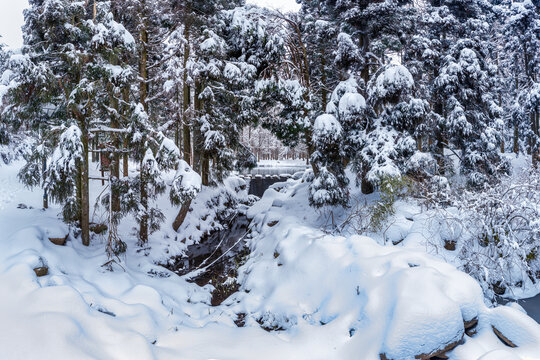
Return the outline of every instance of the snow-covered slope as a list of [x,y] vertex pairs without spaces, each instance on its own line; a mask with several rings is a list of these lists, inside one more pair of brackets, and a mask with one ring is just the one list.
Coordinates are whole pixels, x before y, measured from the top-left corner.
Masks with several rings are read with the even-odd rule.
[[[521,344],[511,352],[523,356],[538,356],[540,347],[540,326],[522,313],[510,307],[488,309],[484,304],[482,290],[472,278],[449,265],[420,251],[380,245],[370,238],[357,236],[337,237],[323,233],[314,225],[326,217],[307,206],[307,184],[291,181],[287,185],[277,184],[266,192],[262,200],[250,210],[254,228],[260,235],[254,237],[251,244],[253,252],[249,261],[241,270],[242,292],[228,302],[237,312],[250,314],[248,324],[255,326],[258,322],[269,328],[282,328],[293,334],[309,333],[314,328],[325,328],[328,346],[336,349],[333,358],[345,359],[358,357],[369,359],[384,354],[390,359],[406,359],[425,354],[432,354],[464,338],[464,345],[455,349],[452,359],[471,359],[470,354],[482,355],[482,351],[500,348],[509,351],[494,335],[492,326]],[[464,336],[464,324],[478,318],[477,334],[473,337]],[[464,354],[462,348],[469,349]]]
[[[201,288],[154,264],[154,250],[141,250],[128,241],[128,252],[112,273],[100,266],[107,262],[103,241],[96,240],[88,249],[70,234],[66,246],[53,245],[47,238],[64,236],[67,230],[57,216],[59,209],[40,210],[41,191],[30,192],[17,183],[15,175],[21,163],[0,167],[0,287],[0,359],[7,359],[372,359],[377,359],[382,352],[389,358],[404,359],[431,352],[460,340],[463,335],[463,322],[478,318],[477,335],[464,337],[464,343],[448,354],[451,359],[489,359],[536,358],[540,352],[540,325],[513,307],[488,308],[484,306],[480,288],[472,279],[451,266],[420,251],[381,246],[372,239],[358,236],[336,237],[317,230],[324,216],[307,205],[307,183],[292,180],[268,190],[263,198],[249,210],[249,216],[253,218],[250,246],[253,251],[246,264],[239,269],[241,290],[218,307],[210,307],[211,286]],[[166,248],[166,241],[174,242],[167,232],[159,232],[150,242],[149,247]],[[492,325],[519,347],[512,349],[504,345],[494,334]],[[33,268],[48,266],[47,276],[37,277]],[[239,314],[246,314],[244,328],[235,324]],[[17,209],[19,201],[34,209]],[[268,332],[261,327],[284,330]]]

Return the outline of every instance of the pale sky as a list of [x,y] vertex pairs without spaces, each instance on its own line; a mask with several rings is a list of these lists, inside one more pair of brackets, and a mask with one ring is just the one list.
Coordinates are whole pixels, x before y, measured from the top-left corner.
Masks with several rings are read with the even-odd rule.
[[294,12],[300,10],[300,5],[294,0],[246,0],[246,3],[251,4],[256,4],[260,6],[271,8],[278,9],[284,12]]
[[15,49],[22,47],[22,36],[21,27],[23,23],[23,9],[28,6],[27,0],[0,0],[0,36],[1,34],[0,42],[7,44],[10,48]]
[[[22,38],[21,27],[23,23],[23,17],[22,12],[24,8],[28,6],[27,0],[0,0],[0,43],[6,43],[10,49],[16,49],[22,47]],[[246,0],[247,3],[255,4],[266,7],[278,9],[284,12],[298,11],[300,5],[296,4],[295,0]]]

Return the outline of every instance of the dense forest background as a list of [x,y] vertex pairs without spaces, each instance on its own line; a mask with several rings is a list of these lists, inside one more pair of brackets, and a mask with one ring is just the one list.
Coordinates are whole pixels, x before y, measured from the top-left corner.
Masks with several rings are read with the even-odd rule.
[[[408,188],[420,189],[429,206],[448,206],[451,193],[470,196],[455,201],[478,209],[513,208],[487,214],[478,234],[497,254],[519,246],[519,254],[511,259],[520,263],[535,282],[539,226],[529,205],[537,200],[516,195],[511,205],[500,197],[508,193],[503,181],[513,172],[507,154],[526,155],[535,170],[539,160],[540,68],[540,4],[536,1],[455,0],[401,1],[299,1],[302,6],[298,13],[285,14],[236,1],[150,0],[101,1],[33,0],[25,12],[24,47],[19,51],[0,50],[2,108],[0,129],[1,157],[6,163],[21,155],[27,160],[18,177],[27,186],[44,188],[44,207],[50,201],[63,205],[63,220],[78,227],[83,244],[90,244],[90,181],[108,181],[109,187],[97,200],[108,210],[108,256],[125,252],[125,244],[115,229],[128,213],[136,218],[139,243],[144,245],[165,219],[154,199],[168,191],[171,203],[181,208],[176,226],[180,224],[201,187],[220,187],[231,173],[256,166],[257,160],[293,158],[308,160],[312,170],[308,197],[312,207],[351,207],[351,191],[358,186],[365,195],[377,191],[385,195],[376,216],[392,211],[390,204]],[[89,163],[101,156],[108,172],[100,177],[90,176]],[[173,170],[178,173],[170,184],[164,181],[161,174]],[[492,199],[486,193],[494,194],[492,203],[470,204],[471,199]],[[522,185],[535,183],[529,177]],[[482,268],[468,270],[481,274]]]

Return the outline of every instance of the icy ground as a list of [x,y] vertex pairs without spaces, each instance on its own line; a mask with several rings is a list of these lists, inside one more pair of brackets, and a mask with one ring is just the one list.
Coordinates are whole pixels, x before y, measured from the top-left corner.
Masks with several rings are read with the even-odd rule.
[[[463,343],[447,354],[450,359],[540,359],[540,325],[516,308],[507,306],[490,309],[485,306],[480,287],[472,278],[418,248],[384,246],[365,236],[336,237],[319,230],[326,217],[307,206],[307,185],[299,180],[273,186],[247,213],[253,220],[249,245],[253,253],[239,270],[240,291],[217,307],[210,307],[211,286],[201,288],[155,264],[165,256],[164,251],[172,255],[186,247],[168,227],[151,238],[149,248],[139,249],[130,233],[129,219],[121,229],[129,251],[111,273],[100,266],[106,262],[103,238],[96,237],[87,249],[71,234],[65,247],[53,245],[47,238],[65,236],[67,229],[58,218],[59,209],[40,210],[42,192],[25,190],[17,181],[16,174],[21,163],[0,167],[0,352],[0,359],[304,359],[379,359],[382,352],[390,359],[413,359],[416,355],[429,354],[463,339]],[[464,323],[478,318],[476,334],[464,335]],[[494,334],[493,326],[518,347],[505,346]],[[176,212],[164,200],[160,201],[169,223]],[[33,268],[48,266],[48,275],[37,278]],[[240,313],[244,327],[235,325]],[[19,202],[34,208],[18,209]],[[99,191],[99,184],[93,184],[93,193]]]

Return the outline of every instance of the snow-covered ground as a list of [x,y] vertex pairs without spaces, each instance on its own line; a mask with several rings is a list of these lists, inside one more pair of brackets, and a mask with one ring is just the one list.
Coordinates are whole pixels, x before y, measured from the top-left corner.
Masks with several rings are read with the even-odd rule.
[[[176,211],[164,200],[159,202],[168,220],[162,230],[153,235],[147,248],[138,248],[130,231],[133,225],[128,218],[120,230],[129,250],[112,272],[101,267],[106,261],[104,239],[96,236],[88,249],[71,234],[65,247],[54,245],[47,238],[64,236],[68,231],[58,217],[59,208],[41,210],[41,192],[24,189],[15,176],[22,163],[18,162],[0,169],[0,348],[0,359],[336,359],[379,359],[382,353],[389,359],[412,359],[418,355],[432,354],[456,342],[461,344],[447,354],[450,359],[540,359],[540,326],[515,306],[487,308],[480,287],[473,279],[434,255],[427,254],[425,246],[383,246],[381,240],[358,236],[334,236],[321,230],[329,215],[308,207],[307,183],[300,179],[274,185],[248,212],[252,233],[248,243],[252,252],[246,263],[238,269],[240,290],[218,307],[210,306],[212,286],[200,287],[155,264],[167,256],[182,252],[185,246],[169,225]],[[464,322],[479,320],[473,336],[464,335]],[[503,344],[493,332],[494,327],[518,347],[511,348]],[[33,268],[48,266],[48,276],[36,277]],[[92,193],[97,194],[100,184],[93,184]],[[239,328],[234,322],[240,318],[245,325]],[[18,209],[19,202],[33,208]]]

